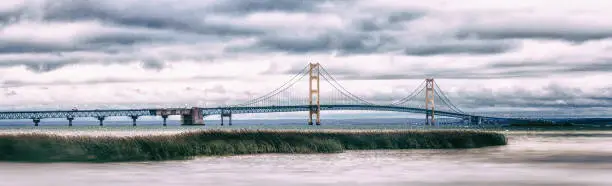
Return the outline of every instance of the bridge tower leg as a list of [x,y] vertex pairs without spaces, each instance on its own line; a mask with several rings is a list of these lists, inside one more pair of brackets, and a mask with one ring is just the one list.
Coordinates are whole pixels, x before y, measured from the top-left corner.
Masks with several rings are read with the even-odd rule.
[[429,78],[427,79],[426,80],[426,97],[425,101],[426,117],[426,125],[435,125],[435,121],[434,110],[435,110],[434,97],[435,94],[434,89],[435,83],[433,78]]
[[[315,118],[316,116],[316,125],[320,125],[320,95],[319,91],[320,87],[320,64],[318,63],[310,63],[309,67],[309,118],[308,123],[309,125],[313,125],[313,114]],[[314,86],[313,83],[317,83]]]
[[136,124],[137,126],[136,121],[139,117],[138,115],[133,115],[129,117],[133,120],[133,126],[136,126]]
[[70,128],[73,124],[74,117],[72,116],[68,116],[67,118],[68,122],[68,125]]
[[41,120],[40,118],[33,118],[34,126],[39,126],[39,124]]
[[163,120],[163,126],[167,126],[167,118],[170,116],[166,114],[164,114],[161,116]]
[[105,120],[105,116],[98,116],[96,117],[99,121],[99,126],[103,126],[103,121]]

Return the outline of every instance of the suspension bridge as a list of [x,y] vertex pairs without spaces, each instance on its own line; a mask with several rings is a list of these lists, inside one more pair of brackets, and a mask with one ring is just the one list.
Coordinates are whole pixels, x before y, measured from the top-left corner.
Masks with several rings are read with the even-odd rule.
[[110,109],[82,110],[53,110],[31,111],[8,111],[0,112],[0,120],[31,119],[36,127],[45,118],[65,118],[68,122],[68,126],[72,126],[73,120],[79,117],[89,117],[98,119],[100,127],[104,125],[104,120],[108,117],[122,116],[131,118],[135,127],[138,118],[142,116],[154,116],[163,118],[163,126],[167,125],[167,118],[172,115],[180,115],[182,125],[204,125],[204,118],[213,115],[220,115],[222,126],[225,118],[229,118],[228,124],[232,125],[232,115],[237,114],[290,112],[308,112],[308,125],[321,125],[321,111],[332,110],[377,111],[386,111],[425,114],[426,125],[435,125],[437,117],[442,116],[463,119],[464,123],[479,125],[488,120],[502,119],[527,121],[527,119],[507,118],[472,114],[464,112],[451,102],[447,95],[432,78],[425,79],[418,87],[401,98],[388,103],[381,103],[368,101],[350,92],[341,84],[319,63],[310,63],[279,87],[261,96],[239,103],[213,107],[169,108]]

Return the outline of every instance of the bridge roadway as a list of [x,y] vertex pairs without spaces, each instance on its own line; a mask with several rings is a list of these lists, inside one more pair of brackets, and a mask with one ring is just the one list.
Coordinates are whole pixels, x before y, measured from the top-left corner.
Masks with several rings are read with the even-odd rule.
[[[32,111],[4,111],[0,112],[0,120],[32,119],[57,118],[95,117],[129,116],[161,116],[158,111],[171,110],[188,110],[185,108],[167,108],[165,109],[155,108],[153,109],[117,109],[76,110],[54,110]],[[258,106],[236,107],[219,107],[199,108],[204,116],[213,115],[218,115],[222,113],[240,114],[251,113],[263,113],[286,112],[290,112],[309,111],[310,105],[296,105],[294,106]],[[419,113],[426,114],[426,109],[395,106],[373,105],[321,105],[321,110],[350,110],[389,111],[402,112]],[[447,112],[443,111],[434,111],[435,115],[461,118],[472,116],[467,114]],[[178,114],[168,114],[171,115],[180,115]]]
[[[185,125],[199,125],[204,124],[203,117],[211,115],[219,115],[222,117],[229,117],[229,125],[232,125],[232,114],[260,113],[291,112],[309,111],[312,106],[308,105],[294,105],[292,106],[256,106],[234,107],[221,107],[201,108],[197,107],[189,108],[175,108],[133,109],[81,110],[55,110],[33,111],[8,111],[0,112],[0,120],[32,119],[34,126],[38,126],[41,120],[47,118],[66,118],[68,121],[68,126],[72,126],[72,121],[78,117],[95,117],[100,123],[102,127],[106,117],[121,116],[126,116],[131,118],[134,126],[136,126],[136,120],[141,116],[161,116],[163,119],[163,125],[166,126],[168,116],[173,115],[180,115],[182,124]],[[426,114],[427,110],[419,108],[415,108],[385,105],[321,105],[321,110],[361,110],[384,111],[405,112]],[[435,111],[434,114],[440,116],[446,116],[467,119],[471,123],[480,124],[485,117],[475,116],[466,114],[441,111]],[[221,125],[223,125],[223,119],[221,119]],[[200,113],[199,117],[196,113]]]
[[[205,108],[201,108],[204,115],[217,115],[223,113],[239,114],[252,113],[263,113],[286,112],[290,112],[309,111],[311,106],[307,105],[296,105],[294,106],[259,106],[251,107],[253,106],[239,107],[227,107]],[[322,111],[327,110],[351,110],[374,111],[388,111],[401,112],[418,113],[425,114],[427,109],[385,105],[320,105]],[[434,114],[440,116],[444,116],[462,118],[472,116],[467,114],[441,111],[435,111]]]

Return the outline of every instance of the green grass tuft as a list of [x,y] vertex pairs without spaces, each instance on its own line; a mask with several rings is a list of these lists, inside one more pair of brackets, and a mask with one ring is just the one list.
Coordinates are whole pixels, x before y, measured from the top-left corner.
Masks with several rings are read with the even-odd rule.
[[328,131],[280,130],[206,130],[194,132],[188,132],[172,135],[125,136],[67,136],[44,134],[26,134],[0,135],[0,161],[41,162],[103,162],[168,160],[187,159],[197,156],[213,156],[264,153],[336,153],[348,150],[389,149],[436,149],[459,148],[475,148],[507,144],[507,139],[503,134],[491,132],[462,130],[403,131]]

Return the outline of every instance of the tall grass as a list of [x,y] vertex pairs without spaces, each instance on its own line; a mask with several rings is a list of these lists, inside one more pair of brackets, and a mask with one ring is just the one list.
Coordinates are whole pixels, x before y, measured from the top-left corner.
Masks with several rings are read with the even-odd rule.
[[456,148],[474,148],[507,144],[506,138],[503,134],[491,132],[450,130],[436,131],[305,131],[257,130],[207,130],[203,131],[189,132],[171,135],[152,135],[119,137],[121,136],[66,136],[34,133],[30,134],[0,135],[0,161],[51,162],[64,162],[68,161],[81,162],[151,161],[158,160],[187,159],[196,156],[235,155],[240,154],[271,153],[335,153],[347,150],[386,149],[433,149]]

